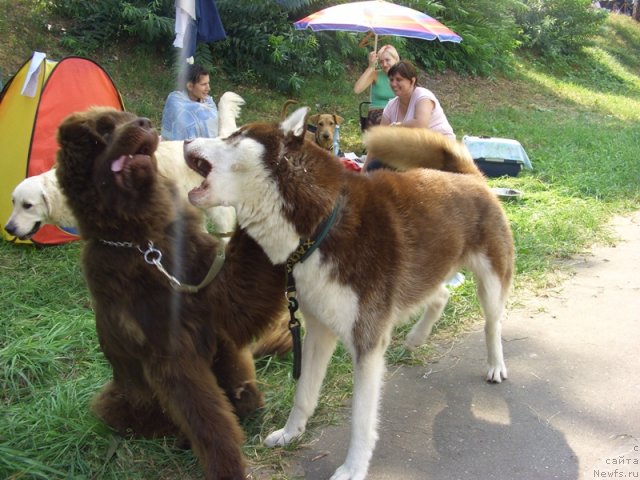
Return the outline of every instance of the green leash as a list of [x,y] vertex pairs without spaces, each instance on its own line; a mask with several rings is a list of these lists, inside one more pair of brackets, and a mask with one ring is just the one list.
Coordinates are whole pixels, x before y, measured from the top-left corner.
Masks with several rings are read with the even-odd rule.
[[323,223],[318,226],[319,234],[313,238],[301,240],[298,247],[289,257],[286,262],[286,271],[287,279],[286,294],[288,301],[288,307],[290,315],[289,328],[292,336],[293,346],[293,368],[292,375],[295,380],[299,379],[301,372],[301,354],[302,350],[301,333],[301,321],[295,316],[299,306],[296,296],[296,289],[295,280],[293,274],[293,268],[298,263],[302,263],[317,249],[327,236],[330,230],[335,223],[339,212],[342,208],[342,199],[339,198],[331,214]]

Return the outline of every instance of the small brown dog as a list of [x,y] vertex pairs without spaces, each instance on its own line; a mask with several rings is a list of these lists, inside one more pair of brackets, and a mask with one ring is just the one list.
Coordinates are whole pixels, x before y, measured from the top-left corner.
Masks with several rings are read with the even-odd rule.
[[[336,127],[344,121],[343,117],[335,114],[320,113],[309,116],[307,119],[308,123],[305,138],[316,143],[322,148],[329,151],[333,151]],[[299,103],[295,100],[287,100],[283,105],[280,117],[281,121],[285,119],[287,110],[290,105]]]

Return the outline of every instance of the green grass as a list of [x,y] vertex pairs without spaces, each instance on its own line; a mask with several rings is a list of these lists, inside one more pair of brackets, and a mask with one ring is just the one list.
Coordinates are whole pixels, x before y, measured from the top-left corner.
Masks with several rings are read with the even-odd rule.
[[[564,64],[546,65],[534,58],[521,57],[511,78],[462,78],[452,74],[425,77],[423,83],[438,95],[458,135],[492,135],[520,140],[535,167],[515,178],[490,179],[490,185],[520,189],[524,194],[522,200],[504,203],[516,239],[517,263],[514,303],[523,290],[549,288],[555,280],[554,272],[572,255],[585,251],[594,242],[614,242],[607,225],[612,216],[640,208],[640,165],[638,161],[640,116],[640,26],[625,17],[611,16],[606,34],[581,55]],[[69,479],[202,478],[193,453],[176,448],[172,440],[136,440],[119,438],[89,414],[89,402],[111,373],[99,349],[92,313],[79,262],[79,244],[39,249],[2,242],[0,246],[0,419],[0,478]],[[247,435],[245,450],[258,478],[283,479],[291,448],[271,450],[261,447],[263,437],[286,420],[294,393],[290,359],[261,359],[256,365],[266,399],[266,408],[243,424]],[[109,47],[97,58],[115,79],[128,110],[147,116],[158,124],[166,94],[174,87],[166,61],[140,49]],[[319,110],[338,111],[346,120],[341,133],[343,151],[362,151],[357,108],[364,96],[355,98],[350,89],[359,71],[346,70],[344,82],[325,82],[321,77],[307,83],[298,101]],[[319,408],[308,429],[342,421],[342,408],[350,398],[351,372],[349,356],[339,347],[329,369]],[[215,78],[214,91],[234,90],[247,100],[240,122],[278,118],[285,96],[255,85],[232,85],[224,78]],[[468,329],[480,315],[471,280],[456,290],[434,335],[444,340]],[[400,343],[409,326],[399,326],[387,357],[391,365],[427,363],[440,354],[432,343],[410,354]],[[20,22],[0,22],[0,29],[15,49],[18,36],[9,27]],[[19,66],[24,58],[13,58],[6,64]],[[0,59],[10,58],[0,45]],[[5,12],[10,12],[7,2],[0,1]],[[32,45],[42,49],[58,46]]]

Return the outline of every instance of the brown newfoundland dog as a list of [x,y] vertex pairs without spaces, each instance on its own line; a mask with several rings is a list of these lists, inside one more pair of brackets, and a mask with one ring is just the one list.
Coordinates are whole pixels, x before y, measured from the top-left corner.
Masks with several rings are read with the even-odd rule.
[[93,411],[119,433],[151,437],[172,434],[183,435],[196,453],[208,479],[244,479],[245,464],[241,449],[244,437],[236,416],[245,416],[263,404],[257,387],[250,345],[254,338],[281,323],[286,311],[284,295],[285,270],[273,266],[259,246],[242,229],[237,231],[228,244],[224,265],[213,281],[194,293],[184,293],[175,287],[175,283],[197,285],[205,278],[224,244],[203,231],[200,213],[181,199],[171,180],[158,175],[154,155],[159,138],[149,121],[129,113],[100,108],[68,116],[58,130],[57,178],[77,220],[84,243],[82,257],[84,273],[92,298],[100,345],[113,370],[113,378],[94,399]]

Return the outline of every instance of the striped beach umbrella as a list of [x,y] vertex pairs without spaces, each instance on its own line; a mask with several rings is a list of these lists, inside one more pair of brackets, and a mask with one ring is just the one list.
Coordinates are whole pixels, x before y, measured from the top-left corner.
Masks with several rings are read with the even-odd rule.
[[294,23],[295,28],[301,30],[309,28],[314,31],[332,30],[358,32],[372,32],[375,36],[375,50],[377,50],[377,35],[388,35],[441,41],[460,42],[463,38],[435,19],[419,11],[382,0],[371,0],[347,3],[329,7],[314,13]]

